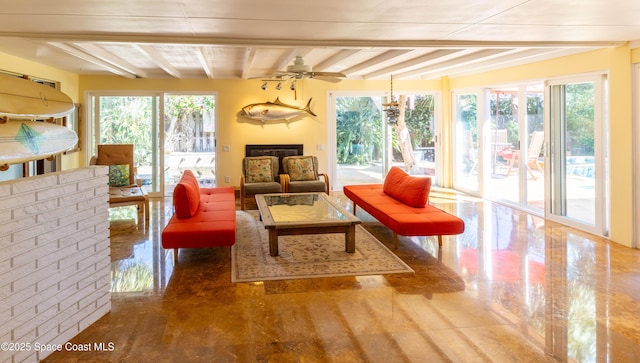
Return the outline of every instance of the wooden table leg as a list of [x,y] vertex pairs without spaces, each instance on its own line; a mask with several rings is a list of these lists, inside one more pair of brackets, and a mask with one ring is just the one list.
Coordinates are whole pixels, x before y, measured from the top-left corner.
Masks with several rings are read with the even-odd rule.
[[268,230],[269,234],[269,251],[271,256],[278,256],[278,239],[277,230],[274,228]]
[[345,235],[345,251],[348,253],[355,253],[355,224],[351,224],[347,229]]

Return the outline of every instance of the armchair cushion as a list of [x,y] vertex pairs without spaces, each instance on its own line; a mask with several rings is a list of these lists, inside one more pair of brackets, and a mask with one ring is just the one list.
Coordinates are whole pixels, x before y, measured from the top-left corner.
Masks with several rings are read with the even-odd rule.
[[410,176],[401,169],[397,167],[392,167],[386,177],[383,186],[383,192],[404,203],[410,206],[418,208],[424,207],[428,199],[431,185],[431,178],[425,177],[418,177]]
[[254,183],[273,182],[273,171],[272,158],[267,157],[265,158],[246,158],[245,163],[245,183]]
[[318,177],[317,170],[315,166],[314,161],[312,156],[304,156],[300,157],[290,157],[286,158],[286,169],[288,172],[291,181],[317,181]]
[[252,183],[244,185],[244,195],[247,196],[259,194],[278,193],[282,192],[282,187],[280,183],[276,182],[268,182],[266,183]]
[[327,188],[324,180],[315,180],[313,181],[292,181],[288,184],[288,188],[287,192],[292,193],[297,193],[320,192],[327,192]]
[[109,186],[114,187],[119,187],[126,186],[130,185],[130,179],[129,164],[120,164],[118,165],[109,165]]

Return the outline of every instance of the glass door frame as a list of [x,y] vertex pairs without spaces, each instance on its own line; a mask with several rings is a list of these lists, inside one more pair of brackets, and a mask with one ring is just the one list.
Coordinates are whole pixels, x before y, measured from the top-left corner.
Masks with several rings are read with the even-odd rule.
[[[384,104],[390,95],[388,91],[332,91],[327,93],[327,143],[328,147],[327,154],[327,160],[329,167],[328,173],[330,180],[337,181],[337,151],[335,146],[337,143],[336,126],[337,128],[336,111],[336,100],[340,97],[380,97]],[[441,185],[442,177],[442,168],[437,166],[442,164],[443,160],[442,151],[442,138],[441,125],[442,119],[441,104],[442,98],[440,92],[411,90],[395,93],[409,96],[418,95],[429,95],[434,97],[434,120],[433,124],[434,134],[435,156],[436,169],[435,174],[432,179],[434,185]],[[392,138],[393,128],[385,124],[383,131],[383,138],[385,142],[383,149],[384,155],[382,169],[383,167],[383,179],[392,164]],[[386,122],[386,118],[383,112],[383,122]]]
[[[164,176],[161,170],[164,170],[164,161],[162,157],[162,151],[164,143],[164,130],[159,121],[164,119],[164,92],[138,92],[134,91],[130,92],[120,91],[100,91],[98,92],[86,92],[85,99],[90,101],[91,107],[87,107],[86,112],[85,119],[90,121],[86,123],[86,130],[85,134],[88,146],[85,149],[85,157],[88,162],[93,155],[95,155],[100,138],[100,128],[98,124],[100,121],[100,105],[99,101],[100,97],[147,97],[156,98],[155,106],[153,111],[152,134],[159,136],[151,139],[153,144],[151,157],[152,161],[152,183],[157,183],[157,189],[148,193],[149,197],[164,197]],[[156,166],[153,167],[154,162]]]
[[[329,178],[332,182],[332,190],[342,191],[334,188],[338,184],[338,158],[336,144],[337,146],[337,120],[336,115],[337,111],[336,107],[337,99],[341,97],[379,97],[384,103],[385,93],[378,91],[345,91],[341,92],[328,92],[327,97],[327,160],[329,166],[328,170]],[[386,177],[386,171],[390,168],[391,158],[390,140],[391,138],[390,128],[384,124],[382,136],[384,143],[382,150],[383,155],[382,162],[382,178]],[[386,120],[382,117],[382,123]]]
[[[607,113],[607,74],[596,73],[550,80],[545,82],[545,135],[549,135],[545,140],[544,154],[545,166],[545,218],[550,220],[601,236],[608,236],[609,222],[609,215],[606,211],[609,197],[608,186],[609,171],[608,164],[608,155],[607,132],[608,128]],[[575,219],[553,213],[554,195],[554,188],[558,187],[559,180],[553,180],[553,159],[561,156],[555,151],[556,143],[553,139],[552,113],[556,112],[552,98],[552,87],[570,84],[593,82],[594,86],[594,160],[595,170],[594,181],[595,185],[594,190],[594,210],[595,216],[593,225],[581,223]]]
[[633,159],[632,163],[633,167],[633,198],[634,202],[633,213],[633,222],[632,224],[634,229],[633,234],[632,247],[636,248],[640,248],[640,64],[634,64],[632,70],[632,118],[633,140],[632,144],[633,150]]
[[[157,184],[157,189],[149,193],[149,197],[165,197],[165,162],[164,158],[165,140],[164,124],[165,116],[165,97],[179,95],[190,96],[210,96],[214,98],[215,105],[214,110],[214,130],[218,125],[217,109],[218,92],[186,91],[152,91],[148,92],[132,91],[91,91],[84,94],[85,98],[90,106],[85,109],[84,119],[89,121],[84,124],[85,127],[83,132],[84,140],[87,140],[87,147],[84,148],[85,158],[88,162],[93,155],[95,155],[100,137],[99,133],[100,129],[98,123],[100,119],[99,103],[98,101],[100,97],[151,97],[157,99],[153,112],[153,116],[155,120],[152,126],[152,133],[158,137],[152,139],[153,146],[152,155],[152,181]],[[218,158],[216,158],[214,164],[214,172],[217,172]],[[216,141],[214,138],[214,153],[216,150]],[[216,184],[220,181],[216,180]]]
[[[489,200],[496,201],[502,204],[508,205],[538,216],[544,216],[544,200],[539,208],[532,207],[529,197],[533,186],[529,184],[530,176],[527,167],[519,167],[510,174],[515,174],[514,186],[517,187],[517,193],[513,195],[515,199],[502,198],[499,194],[492,194],[491,178],[494,174],[495,153],[497,149],[493,146],[490,133],[493,132],[490,114],[491,91],[503,89],[512,89],[517,92],[517,114],[512,115],[518,122],[518,141],[511,146],[518,155],[518,160],[527,160],[527,153],[531,139],[530,131],[531,127],[528,112],[528,100],[532,87],[539,87],[544,98],[544,83],[540,81],[527,81],[513,84],[509,83],[492,86],[484,90],[485,109],[488,113],[484,119],[486,123],[482,125],[483,134],[482,153],[485,157],[481,160],[480,168],[484,167],[485,171],[482,175],[483,197]],[[542,121],[542,129],[537,131],[544,131],[544,121]],[[544,188],[544,180],[540,179],[541,184]],[[546,178],[544,174],[538,177]],[[541,192],[543,197],[545,193]]]
[[[203,92],[195,91],[191,92],[181,91],[168,91],[162,93],[162,116],[159,127],[161,134],[161,140],[163,140],[160,146],[161,147],[159,156],[162,162],[161,171],[162,169],[160,181],[162,185],[162,196],[168,196],[172,195],[167,193],[173,193],[173,186],[167,179],[165,170],[171,167],[170,163],[165,163],[165,157],[167,150],[167,145],[164,140],[172,135],[167,136],[165,132],[165,127],[167,106],[166,97],[182,96],[187,97],[193,96],[198,97],[212,97],[214,105],[213,110],[213,127],[214,131],[212,148],[214,157],[213,167],[214,177],[213,187],[222,181],[217,180],[217,169],[218,161],[216,143],[217,145],[217,128],[218,124],[217,109],[217,102],[218,96],[217,92]],[[198,174],[197,161],[195,165],[185,167],[195,173],[197,179],[201,182],[200,176]],[[201,184],[201,187],[210,187],[210,184],[204,185]],[[167,186],[171,189],[167,192]]]
[[[490,122],[485,122],[488,118],[488,113],[486,105],[488,101],[486,97],[487,93],[485,89],[463,89],[451,91],[451,138],[450,142],[451,148],[451,170],[453,178],[452,183],[454,189],[459,190],[471,195],[480,197],[484,195],[484,161],[485,157],[483,137],[486,133],[484,129]],[[457,155],[465,151],[458,148],[458,144],[462,143],[466,143],[470,140],[460,140],[458,126],[458,111],[457,102],[458,96],[464,96],[467,95],[476,95],[476,123],[477,133],[475,149],[476,154],[474,164],[471,169],[476,170],[477,186],[475,190],[468,187],[461,183],[461,177],[458,162],[461,155]]]

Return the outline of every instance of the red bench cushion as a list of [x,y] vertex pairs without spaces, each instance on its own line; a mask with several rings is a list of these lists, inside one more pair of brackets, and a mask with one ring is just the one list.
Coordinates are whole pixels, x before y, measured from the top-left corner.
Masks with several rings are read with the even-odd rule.
[[427,201],[431,186],[431,178],[427,177],[418,177],[410,176],[401,169],[397,167],[392,167],[385,179],[383,186],[383,191],[387,194],[407,205],[414,207],[424,207]]
[[217,188],[200,188],[200,201],[197,212],[189,218],[178,218],[177,211],[162,231],[162,247],[167,248],[202,248],[226,246],[234,245],[236,238],[236,213],[235,196],[233,187],[221,187]]
[[430,205],[425,205],[418,208],[409,206],[385,193],[382,184],[366,184],[364,185],[352,185],[344,186],[343,190],[345,195],[356,204],[394,232],[400,235],[411,236],[454,235],[464,233],[464,221],[457,217]]

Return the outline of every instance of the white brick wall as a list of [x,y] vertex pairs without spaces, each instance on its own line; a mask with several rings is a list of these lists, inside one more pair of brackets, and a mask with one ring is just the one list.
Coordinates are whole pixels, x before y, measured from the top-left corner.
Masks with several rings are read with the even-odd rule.
[[0,362],[24,361],[37,362],[52,352],[36,352],[37,344],[63,344],[111,310],[110,289],[110,254],[109,241],[107,167],[97,166],[65,171],[0,183],[0,343],[22,344],[24,351],[8,350],[6,345],[0,347]]

